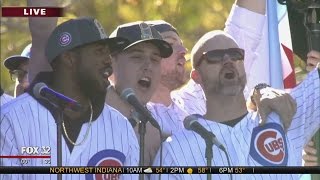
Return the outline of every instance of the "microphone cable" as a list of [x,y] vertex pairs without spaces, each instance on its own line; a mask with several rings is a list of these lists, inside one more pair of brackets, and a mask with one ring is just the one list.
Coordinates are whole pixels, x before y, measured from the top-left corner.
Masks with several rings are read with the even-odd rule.
[[[162,143],[163,139],[163,134],[161,130],[162,129],[159,129],[160,139],[160,167],[162,167],[162,158],[163,154],[162,150],[163,152],[163,146],[162,148],[163,144],[162,146],[163,142]],[[159,180],[161,180],[161,172],[159,175]]]
[[[158,166],[162,167],[162,161],[163,151],[163,147],[162,143],[164,138],[163,135],[160,125],[159,124],[159,128],[158,128],[154,126],[157,130],[158,129],[160,137],[160,165]],[[147,111],[149,112],[152,117],[153,115],[147,107],[146,105],[144,106]],[[161,173],[159,173],[159,180],[161,180]],[[153,159],[154,161],[154,158]],[[152,163],[153,165],[153,162]]]
[[[229,168],[231,165],[229,155],[227,151],[224,147],[223,145],[222,151],[224,152],[224,153],[227,159],[228,164]],[[230,180],[232,180],[232,174],[230,174]]]

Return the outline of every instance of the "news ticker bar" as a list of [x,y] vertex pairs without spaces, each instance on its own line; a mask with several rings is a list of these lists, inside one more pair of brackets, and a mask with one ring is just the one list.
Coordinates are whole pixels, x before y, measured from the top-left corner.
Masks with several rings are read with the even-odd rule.
[[44,166],[14,167],[6,167],[2,166],[0,169],[0,174],[320,174],[320,166],[308,167],[253,167],[249,166],[237,167],[205,167],[189,167],[185,166],[175,167],[105,167],[101,166],[97,167],[77,166],[78,167],[68,166],[63,167],[51,166]]
[[64,11],[63,8],[55,7],[2,7],[1,9],[2,13],[2,17],[61,17],[64,15]]

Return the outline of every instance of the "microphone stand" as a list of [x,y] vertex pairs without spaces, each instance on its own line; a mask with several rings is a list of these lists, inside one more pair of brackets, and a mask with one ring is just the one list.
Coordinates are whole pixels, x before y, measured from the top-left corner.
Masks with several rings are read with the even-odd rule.
[[[213,148],[213,142],[211,138],[213,136],[209,136],[204,139],[206,144],[205,157],[207,161],[207,167],[211,167],[212,165],[213,153],[212,146]],[[211,180],[212,179],[212,175],[211,174],[207,174],[207,180]]]
[[[147,121],[139,120],[142,118],[143,118],[138,112],[134,111],[132,114],[132,118],[138,122],[139,122],[138,133],[139,131],[139,139],[140,151],[139,166],[144,166],[144,149],[145,139],[146,129],[146,125]],[[144,180],[144,174],[139,174],[139,180]]]
[[[54,113],[56,118],[57,132],[57,166],[60,167],[62,166],[62,130],[63,114],[63,110],[57,106],[55,106],[54,109]],[[62,180],[62,174],[60,173],[58,174],[57,175],[57,180]]]
[[[139,124],[139,128],[138,132],[139,130],[140,140],[140,166],[144,166],[144,145],[145,141],[146,127],[146,123],[142,121],[141,120]],[[144,180],[144,174],[139,174],[139,180]]]

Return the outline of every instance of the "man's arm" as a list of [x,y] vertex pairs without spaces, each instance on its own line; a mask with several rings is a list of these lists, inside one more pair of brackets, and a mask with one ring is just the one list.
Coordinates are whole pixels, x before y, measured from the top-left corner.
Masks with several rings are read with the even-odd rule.
[[280,117],[282,123],[286,132],[288,128],[289,128],[293,117],[295,114],[297,109],[297,105],[295,101],[289,94],[282,90],[276,89],[269,87],[266,87],[257,91],[256,89],[251,92],[251,98],[248,98],[247,103],[247,108],[250,110],[257,111],[260,117],[260,125],[264,125],[267,121],[267,116],[273,111],[277,113]]
[[[35,75],[41,71],[50,71],[52,70],[50,65],[46,59],[45,54],[45,47],[49,36],[55,27],[57,23],[58,18],[54,17],[42,18],[44,17],[38,18],[40,17],[29,17],[29,26],[32,38],[31,57],[30,57],[28,77],[30,83],[34,79]],[[33,6],[38,7],[36,6],[56,7],[58,4],[57,0],[28,0],[28,6]]]
[[289,138],[293,141],[297,149],[300,148],[302,149],[309,141],[314,134],[320,127],[320,91],[319,64],[317,69],[315,69],[308,74],[307,78],[304,79],[302,83],[300,83],[297,87],[292,90],[291,95],[297,102],[297,112],[293,118],[292,123],[289,129],[287,134]]
[[[317,153],[319,156],[319,152],[317,152],[317,150],[315,146],[315,144],[312,140],[304,147],[303,156],[303,160],[304,166],[316,166],[320,164],[318,164],[318,160]],[[320,61],[320,52],[314,51],[310,51],[307,55],[307,63],[306,70],[309,71],[313,70]],[[318,68],[319,74],[320,77],[320,69],[319,69]],[[320,142],[316,142],[319,143],[320,143]],[[319,67],[320,68],[320,65]]]
[[266,11],[266,0],[236,0],[236,5],[238,5],[238,6],[249,10],[250,11],[264,15]]
[[[229,16],[226,22],[224,31],[231,35],[235,39],[239,46],[245,50],[246,54],[244,63],[248,80],[249,89],[253,88],[254,85],[258,83],[250,81],[254,78],[250,76],[251,67],[255,60],[257,55],[257,48],[260,42],[261,42],[261,38],[263,34],[264,25],[266,20],[265,11],[266,13],[266,0],[236,0],[232,8]],[[250,21],[247,20],[250,19]]]

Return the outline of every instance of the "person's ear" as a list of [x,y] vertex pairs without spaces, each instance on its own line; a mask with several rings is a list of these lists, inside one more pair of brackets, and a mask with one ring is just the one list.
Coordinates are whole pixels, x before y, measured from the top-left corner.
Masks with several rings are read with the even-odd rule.
[[118,65],[117,61],[118,63],[118,53],[112,53],[114,54],[110,54],[109,57],[111,61],[111,65],[113,69],[116,69]]
[[117,57],[117,53],[113,53],[109,55],[109,57],[111,61],[111,63],[114,63],[116,61]]
[[197,83],[200,84],[202,84],[202,81],[201,76],[198,70],[194,69],[193,68],[190,75],[193,80]]

